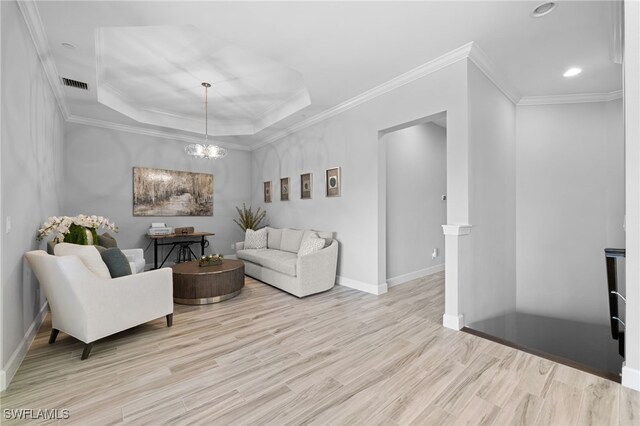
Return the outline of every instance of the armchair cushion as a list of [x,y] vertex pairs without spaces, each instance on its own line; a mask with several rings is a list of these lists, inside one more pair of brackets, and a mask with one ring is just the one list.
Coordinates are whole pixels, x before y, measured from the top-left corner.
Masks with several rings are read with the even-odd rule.
[[116,239],[113,236],[107,232],[98,235],[98,245],[107,248],[113,248],[118,247]]
[[96,247],[91,245],[82,245],[66,243],[57,243],[54,248],[54,252],[56,256],[68,256],[73,255],[78,256],[84,265],[91,271],[101,278],[106,278],[110,279],[111,275],[108,269]]
[[109,271],[112,278],[116,278],[132,274],[132,272],[129,261],[122,251],[116,247],[105,249],[100,252],[102,259],[106,265]]

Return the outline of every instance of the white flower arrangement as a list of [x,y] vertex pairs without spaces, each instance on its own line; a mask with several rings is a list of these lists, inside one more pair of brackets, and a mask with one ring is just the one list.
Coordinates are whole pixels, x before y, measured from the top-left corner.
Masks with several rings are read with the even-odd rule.
[[92,229],[104,228],[118,233],[118,227],[108,219],[102,216],[91,215],[91,216],[81,214],[74,217],[64,216],[58,217],[56,216],[48,218],[40,229],[38,230],[36,239],[39,241],[52,233],[56,235],[55,240],[59,243],[64,241],[64,237],[69,231],[71,226],[74,225],[80,226],[86,228],[94,228]]

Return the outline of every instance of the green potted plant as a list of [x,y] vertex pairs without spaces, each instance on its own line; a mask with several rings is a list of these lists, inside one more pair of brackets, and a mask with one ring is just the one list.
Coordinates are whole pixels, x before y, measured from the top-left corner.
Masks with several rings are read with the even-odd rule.
[[239,219],[234,219],[234,222],[245,232],[247,229],[256,230],[260,229],[267,225],[261,225],[266,216],[266,211],[262,211],[260,207],[254,213],[252,210],[251,205],[248,209],[244,203],[243,204],[242,209],[235,207],[239,215]]

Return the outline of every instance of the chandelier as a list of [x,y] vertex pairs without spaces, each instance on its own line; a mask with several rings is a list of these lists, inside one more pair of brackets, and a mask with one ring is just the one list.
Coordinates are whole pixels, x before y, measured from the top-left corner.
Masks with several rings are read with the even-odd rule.
[[190,144],[185,147],[185,153],[198,158],[207,159],[219,159],[224,158],[227,154],[227,150],[222,147],[210,144],[208,144],[208,89],[212,85],[204,81],[201,85],[205,88],[205,139],[203,144],[197,143]]

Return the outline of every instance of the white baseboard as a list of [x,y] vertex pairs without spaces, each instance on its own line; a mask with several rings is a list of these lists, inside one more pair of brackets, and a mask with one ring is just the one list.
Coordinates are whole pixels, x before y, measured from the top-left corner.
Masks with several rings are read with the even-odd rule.
[[622,380],[621,384],[625,387],[640,391],[640,370],[630,368],[623,364],[622,373]]
[[379,284],[372,284],[363,282],[340,276],[336,276],[336,282],[337,284],[372,294],[378,295],[386,293],[388,290],[387,283]]
[[0,371],[0,391],[6,390],[26,355],[48,311],[48,302],[45,302],[41,310],[33,321],[22,340],[7,362]]
[[456,315],[444,314],[443,317],[443,326],[454,330],[460,330],[464,325],[464,320],[463,315]]
[[388,287],[393,287],[398,285],[403,284],[416,279],[422,278],[435,273],[441,272],[445,270],[445,264],[441,264],[406,274],[391,278],[387,279],[387,283]]

